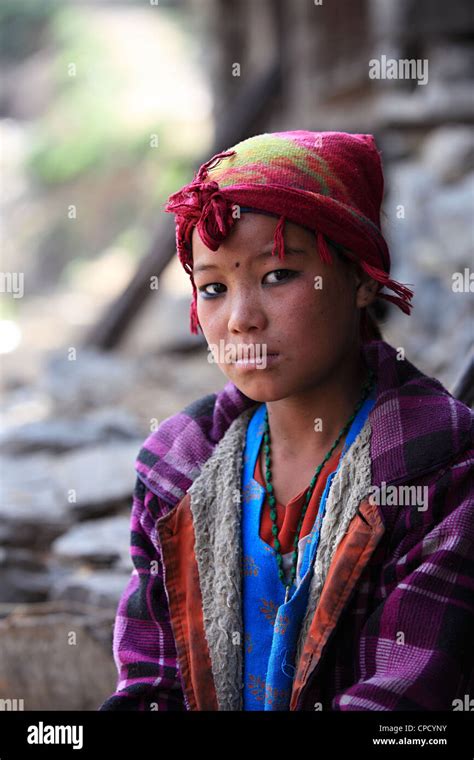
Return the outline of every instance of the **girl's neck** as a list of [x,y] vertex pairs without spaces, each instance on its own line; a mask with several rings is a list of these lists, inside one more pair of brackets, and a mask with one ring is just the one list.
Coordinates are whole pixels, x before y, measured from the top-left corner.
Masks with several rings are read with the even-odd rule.
[[332,445],[353,412],[361,394],[362,388],[367,379],[368,369],[361,356],[350,368],[345,363],[343,371],[335,371],[316,387],[302,394],[267,403],[268,417],[273,455],[286,461],[297,461],[306,458],[316,461],[320,455],[324,455]]

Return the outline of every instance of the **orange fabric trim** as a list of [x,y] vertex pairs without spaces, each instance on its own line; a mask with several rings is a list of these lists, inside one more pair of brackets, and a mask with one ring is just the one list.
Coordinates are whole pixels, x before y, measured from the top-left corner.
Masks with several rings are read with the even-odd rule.
[[294,679],[290,705],[290,710],[295,710],[302,691],[322,655],[324,648],[353,590],[385,530],[377,506],[364,499],[359,506],[359,510],[368,524],[357,514],[352,519],[348,531],[341,540],[333,557],[323,589],[305,641]]
[[177,653],[183,684],[191,711],[218,711],[218,706],[209,651],[204,629],[201,591],[197,564],[194,551],[195,540],[189,492],[166,516],[157,519],[156,528],[159,535],[162,549],[165,572],[165,583],[169,601],[170,618],[177,649]]

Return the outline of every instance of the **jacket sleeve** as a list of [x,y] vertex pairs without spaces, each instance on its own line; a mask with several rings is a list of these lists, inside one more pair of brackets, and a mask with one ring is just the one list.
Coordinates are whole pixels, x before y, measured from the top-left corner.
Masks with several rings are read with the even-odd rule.
[[115,619],[113,638],[113,654],[118,673],[118,680],[115,692],[101,704],[98,710],[159,710],[186,710],[179,674],[175,644],[169,617],[168,605],[163,580],[163,570],[161,553],[154,526],[163,509],[158,499],[137,477],[134,490],[131,517],[131,540],[130,553],[134,568],[128,583],[119,601]]
[[428,486],[428,508],[425,512],[401,506],[390,539],[390,556],[382,569],[382,601],[364,624],[358,644],[358,681],[332,699],[332,709],[341,711],[450,710],[456,709],[455,700],[462,701],[465,694],[473,694],[474,680],[474,535],[474,499],[473,456],[464,456],[463,461],[449,467]]

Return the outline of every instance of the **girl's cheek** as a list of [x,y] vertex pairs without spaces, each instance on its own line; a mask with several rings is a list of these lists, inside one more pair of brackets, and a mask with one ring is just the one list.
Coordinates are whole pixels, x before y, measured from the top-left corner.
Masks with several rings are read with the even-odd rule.
[[223,311],[218,308],[217,304],[213,303],[210,304],[198,305],[198,318],[206,338],[212,338],[213,335],[218,335],[225,327],[225,319]]

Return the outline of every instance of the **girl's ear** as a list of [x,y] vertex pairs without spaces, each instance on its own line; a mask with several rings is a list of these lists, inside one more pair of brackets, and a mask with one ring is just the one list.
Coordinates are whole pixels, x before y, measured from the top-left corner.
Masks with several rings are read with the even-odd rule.
[[333,251],[348,269],[354,279],[356,288],[356,305],[361,308],[367,307],[375,300],[379,287],[379,283],[368,275],[354,258],[350,252],[340,246],[333,245]]
[[375,300],[379,287],[379,283],[368,275],[361,267],[357,267],[356,276],[356,305],[361,308],[367,307]]

